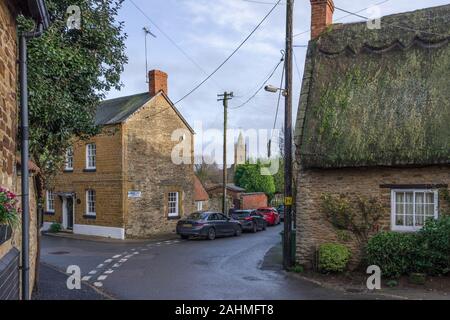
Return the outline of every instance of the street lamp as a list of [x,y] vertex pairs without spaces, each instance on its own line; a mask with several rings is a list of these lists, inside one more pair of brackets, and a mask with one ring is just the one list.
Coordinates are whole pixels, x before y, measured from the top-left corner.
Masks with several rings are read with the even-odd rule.
[[281,91],[283,96],[287,97],[287,91],[285,89],[279,88],[275,86],[268,84],[270,85],[266,85],[264,89],[265,89],[265,91],[272,93],[277,93],[275,92]]

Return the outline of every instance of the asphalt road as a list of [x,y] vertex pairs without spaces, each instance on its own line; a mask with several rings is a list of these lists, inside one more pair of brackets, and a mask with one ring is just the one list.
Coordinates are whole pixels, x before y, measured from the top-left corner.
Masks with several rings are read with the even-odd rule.
[[240,237],[220,238],[213,241],[201,240],[131,243],[108,243],[50,237],[43,237],[41,257],[44,262],[65,271],[68,265],[80,265],[84,280],[113,296],[119,299],[192,299],[196,300],[211,299],[375,299],[373,295],[352,294],[323,288],[307,281],[297,279],[282,271],[272,248],[281,242],[279,233],[282,227],[278,226],[256,234],[244,234]]

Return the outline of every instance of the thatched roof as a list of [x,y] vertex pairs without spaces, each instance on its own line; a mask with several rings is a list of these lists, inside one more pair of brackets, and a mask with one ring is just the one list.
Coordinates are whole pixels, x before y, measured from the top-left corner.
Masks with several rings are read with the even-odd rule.
[[326,168],[384,165],[388,166],[409,165],[450,164],[450,5],[383,17],[380,30],[370,30],[365,23],[358,23],[334,25],[323,35],[309,44],[295,135],[297,158],[303,167]]

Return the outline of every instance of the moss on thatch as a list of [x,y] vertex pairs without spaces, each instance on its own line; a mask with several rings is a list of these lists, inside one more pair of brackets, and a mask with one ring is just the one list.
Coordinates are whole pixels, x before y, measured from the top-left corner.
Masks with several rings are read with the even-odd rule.
[[[304,167],[334,167],[413,164],[418,165],[450,163],[450,35],[450,5],[390,17],[382,19],[382,30],[368,30],[364,23],[339,26],[310,45],[306,71],[310,70],[310,78],[304,85],[302,99],[307,100],[299,105],[306,110],[300,110],[296,136],[300,160]],[[432,30],[425,33],[409,32],[393,25],[423,30]],[[383,22],[388,25],[383,28]]]

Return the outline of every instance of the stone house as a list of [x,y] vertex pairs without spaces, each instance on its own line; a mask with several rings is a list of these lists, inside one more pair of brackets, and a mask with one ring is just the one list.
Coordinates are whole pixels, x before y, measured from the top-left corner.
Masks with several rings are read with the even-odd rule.
[[[17,42],[18,36],[16,17],[21,14],[31,18],[38,22],[45,17],[41,15],[46,14],[46,10],[40,11],[35,9],[46,8],[42,1],[33,0],[33,1],[0,0],[0,185],[18,195],[21,194],[21,181],[18,175],[20,171],[20,157],[16,158],[16,153],[19,147],[19,142],[17,138],[18,114],[18,69],[17,65],[18,55],[18,46]],[[19,227],[12,233],[12,237],[0,240],[0,300],[9,299],[20,299],[20,254],[22,245],[21,236],[21,228]],[[30,268],[29,272],[30,286],[30,292],[32,292],[35,280],[35,269],[37,253],[37,236],[38,232],[37,215],[36,190],[30,178],[30,243],[29,258]],[[37,174],[38,168],[30,162],[30,176]]]
[[[52,189],[47,191],[47,198],[44,229],[48,229],[52,223],[60,223],[64,229],[69,230],[76,234],[94,235],[120,239],[129,238],[143,238],[165,233],[174,232],[177,220],[194,210],[193,130],[168,97],[167,74],[161,71],[155,70],[149,72],[149,92],[105,101],[101,103],[96,112],[96,122],[101,128],[101,133],[86,141],[75,141],[72,148],[67,151],[65,166],[55,179]],[[181,144],[187,147],[182,156],[183,163],[173,157],[175,148]]]
[[385,211],[374,232],[381,230],[412,232],[420,229],[427,218],[434,218],[449,212],[450,154],[450,23],[450,5],[387,16],[381,19],[381,29],[369,28],[367,23],[332,24],[334,5],[332,0],[312,0],[312,40],[309,42],[295,132],[297,193],[296,200],[296,257],[297,263],[310,267],[314,265],[316,250],[321,243],[340,242],[352,249],[354,267],[358,264],[361,256],[354,239],[341,239],[321,208],[323,194],[339,195],[343,194],[350,200],[362,197],[376,199]]

